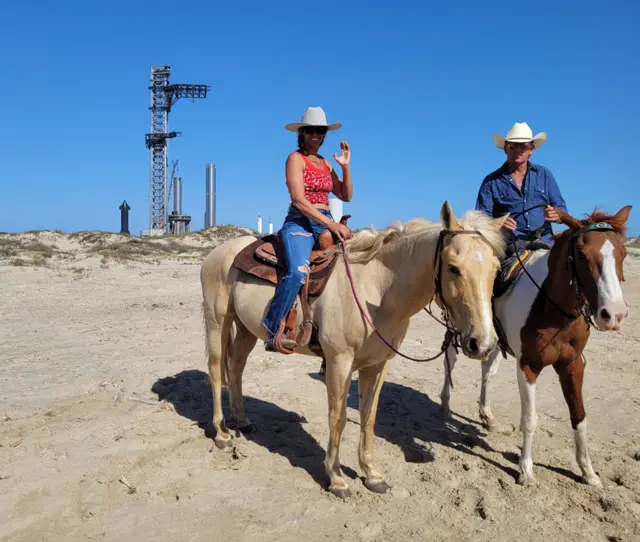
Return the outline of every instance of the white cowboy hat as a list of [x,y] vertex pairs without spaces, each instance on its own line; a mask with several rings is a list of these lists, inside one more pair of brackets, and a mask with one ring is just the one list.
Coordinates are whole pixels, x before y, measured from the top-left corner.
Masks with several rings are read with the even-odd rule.
[[505,136],[495,134],[492,138],[495,145],[499,148],[503,149],[506,142],[514,142],[518,143],[533,142],[534,148],[538,148],[546,142],[547,137],[547,133],[543,132],[537,133],[534,138],[532,131],[526,122],[522,123],[516,122],[511,128]]
[[321,126],[326,127],[328,131],[336,130],[342,127],[342,124],[338,123],[327,124],[325,112],[321,107],[308,107],[304,113],[300,122],[289,123],[284,128],[295,133],[302,127],[307,126]]

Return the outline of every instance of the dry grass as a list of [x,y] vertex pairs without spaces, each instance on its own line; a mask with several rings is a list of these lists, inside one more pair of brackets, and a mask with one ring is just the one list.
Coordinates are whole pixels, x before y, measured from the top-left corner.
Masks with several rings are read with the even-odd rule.
[[21,247],[22,251],[32,253],[34,253],[34,259],[36,255],[40,255],[43,258],[50,258],[53,256],[54,250],[58,250],[56,245],[48,245],[39,241],[34,241],[34,242],[23,244]]

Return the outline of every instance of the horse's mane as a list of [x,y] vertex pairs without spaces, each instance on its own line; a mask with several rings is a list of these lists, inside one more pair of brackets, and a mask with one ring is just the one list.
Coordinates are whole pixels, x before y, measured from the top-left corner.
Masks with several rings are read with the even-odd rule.
[[[351,263],[365,263],[382,254],[387,247],[395,246],[400,240],[414,241],[418,237],[425,234],[438,234],[443,228],[439,222],[433,222],[423,218],[414,218],[403,223],[397,222],[383,229],[379,230],[373,227],[358,231],[347,243]],[[466,212],[462,218],[458,219],[463,230],[477,230],[483,235],[498,256],[502,256],[504,252],[504,240],[499,227],[492,218],[480,211],[471,210]]]
[[606,223],[612,226],[614,230],[624,238],[626,238],[627,229],[626,220],[624,216],[611,215],[601,211],[596,207],[590,215],[586,215],[584,219],[575,219],[576,223],[575,226],[568,225],[567,230],[558,233],[553,236],[554,239],[558,239],[569,234],[582,226],[586,226],[597,223]]
[[585,225],[604,222],[610,224],[614,229],[618,233],[624,237],[626,237],[627,227],[624,217],[612,215],[602,212],[601,213],[596,207],[593,212],[587,217],[581,221]]

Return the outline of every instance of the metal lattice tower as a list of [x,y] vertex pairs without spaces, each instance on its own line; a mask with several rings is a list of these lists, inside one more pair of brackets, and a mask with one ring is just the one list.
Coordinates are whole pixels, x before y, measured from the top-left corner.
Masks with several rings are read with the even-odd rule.
[[150,131],[145,137],[145,143],[150,152],[150,229],[168,231],[168,197],[169,193],[167,189],[168,173],[168,140],[177,136],[181,132],[168,132],[168,115],[173,105],[181,98],[187,98],[194,99],[207,97],[208,85],[178,84],[170,85],[169,80],[171,66],[152,66],[149,86],[151,98],[150,109],[151,114]]

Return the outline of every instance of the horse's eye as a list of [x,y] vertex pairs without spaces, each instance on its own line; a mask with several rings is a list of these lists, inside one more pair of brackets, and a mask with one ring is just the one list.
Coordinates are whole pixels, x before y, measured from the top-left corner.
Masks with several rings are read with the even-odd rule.
[[578,257],[579,259],[583,260],[587,260],[587,256],[580,250],[577,251]]
[[448,268],[449,272],[453,274],[453,275],[460,276],[460,269],[453,265],[448,265]]

